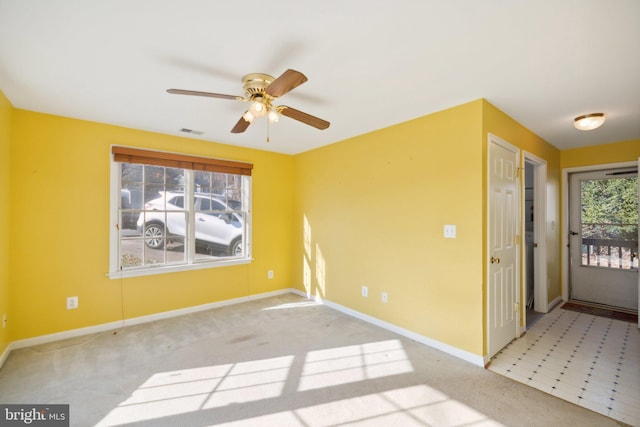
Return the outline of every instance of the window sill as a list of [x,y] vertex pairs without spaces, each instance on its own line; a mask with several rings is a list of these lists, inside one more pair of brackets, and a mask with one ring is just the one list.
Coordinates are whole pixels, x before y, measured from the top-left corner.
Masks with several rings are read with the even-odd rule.
[[224,267],[248,264],[252,262],[254,258],[246,258],[242,259],[238,259],[212,262],[203,262],[185,265],[151,267],[136,269],[130,269],[112,272],[107,274],[110,279],[118,279],[154,275],[186,271]]

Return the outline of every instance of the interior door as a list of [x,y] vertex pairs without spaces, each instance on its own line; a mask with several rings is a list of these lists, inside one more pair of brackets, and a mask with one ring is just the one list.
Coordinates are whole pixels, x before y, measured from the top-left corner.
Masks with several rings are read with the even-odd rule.
[[570,298],[605,305],[635,310],[638,308],[638,184],[637,171],[628,168],[575,173],[570,175],[569,181],[570,189],[569,199],[570,229],[569,241],[570,253]]
[[488,262],[488,350],[490,358],[517,336],[518,326],[518,272],[517,264],[518,254],[517,233],[519,200],[518,195],[518,174],[517,161],[519,152],[516,148],[490,135],[489,146],[489,187]]

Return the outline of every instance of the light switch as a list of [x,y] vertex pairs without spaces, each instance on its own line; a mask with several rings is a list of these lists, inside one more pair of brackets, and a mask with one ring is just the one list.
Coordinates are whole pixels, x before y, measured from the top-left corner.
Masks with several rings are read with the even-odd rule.
[[444,225],[444,237],[447,238],[456,238],[456,225]]

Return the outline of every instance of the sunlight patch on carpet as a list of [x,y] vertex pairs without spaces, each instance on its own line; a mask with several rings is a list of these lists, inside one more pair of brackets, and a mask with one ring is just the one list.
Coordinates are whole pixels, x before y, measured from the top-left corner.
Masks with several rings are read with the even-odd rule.
[[[283,398],[285,383],[298,384],[297,392],[302,393],[326,387],[335,387],[384,377],[409,373],[414,370],[400,341],[393,339],[389,340],[311,351],[306,354],[303,361],[299,358],[300,369],[291,369],[297,359],[294,355],[163,372],[154,374],[99,422],[97,426],[113,426],[169,417],[230,406]],[[364,402],[386,412],[390,411],[389,403],[381,404],[381,399],[387,402],[392,398],[393,392],[359,397],[349,404]],[[298,419],[316,410],[311,406],[298,411],[293,418]],[[442,395],[430,390],[430,399],[447,400]],[[292,414],[272,414],[279,419],[289,419]],[[319,406],[343,405],[339,401]],[[379,411],[371,414],[376,417]]]
[[395,339],[385,341],[314,351],[307,354],[298,390],[303,391],[345,384],[393,375],[403,374],[413,372],[413,367],[399,340]]
[[294,355],[274,358],[158,373],[151,377],[98,423],[98,426],[112,426],[188,413],[204,409],[280,397],[294,357]]
[[503,425],[480,412],[450,397],[436,389],[427,385],[416,385],[403,388],[398,388],[383,392],[336,400],[331,402],[234,421],[215,425],[228,427],[255,426],[327,427],[341,425],[362,425],[415,427],[434,426],[451,426],[498,427]]

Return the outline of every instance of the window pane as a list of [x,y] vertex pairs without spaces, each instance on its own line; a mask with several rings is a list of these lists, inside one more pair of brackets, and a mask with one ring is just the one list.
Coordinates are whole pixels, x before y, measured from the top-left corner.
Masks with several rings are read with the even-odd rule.
[[196,205],[197,210],[200,211],[209,211],[211,208],[210,198],[201,197],[197,197],[200,203]]
[[139,210],[143,209],[143,183],[128,183],[126,187],[121,188],[121,209],[135,209]]
[[143,165],[144,169],[144,182],[149,183],[164,184],[165,180],[164,174],[165,172],[165,167],[159,166],[155,166]]
[[217,200],[213,200],[211,210],[217,212],[225,212],[230,210],[230,208],[224,205],[221,201]]
[[137,211],[121,210],[120,215],[119,222],[121,230],[131,230],[135,231],[137,227],[137,223],[139,216],[140,218],[141,211]]
[[120,194],[120,202],[121,214],[119,223],[123,229],[135,229],[137,220],[143,208],[143,184],[139,182],[132,182],[130,181],[122,186]]
[[121,180],[121,184],[122,188],[130,188],[130,184],[138,184],[143,182],[143,165],[137,164],[133,164],[123,163],[122,166]]
[[179,188],[182,192],[184,188],[184,169],[174,168],[165,168],[165,183],[168,188]]
[[581,201],[582,265],[598,267],[624,269],[638,269],[637,251],[638,243],[638,180],[636,176],[629,178],[621,178],[586,180],[581,182]]
[[196,192],[203,193],[211,193],[211,173],[203,171],[194,171],[194,183],[195,183],[194,187]]
[[[199,193],[197,194],[195,230],[197,243],[196,258],[198,260],[206,259],[208,257],[214,257],[237,256],[236,246],[242,241],[243,228],[241,222],[230,212],[230,208],[224,203],[224,196],[216,194],[211,195]],[[219,174],[211,173],[213,182],[222,180],[226,174]]]
[[164,250],[156,250],[145,248],[145,255],[144,264],[145,266],[164,265],[165,261]]
[[212,185],[214,190],[214,194],[223,194],[225,189],[226,189],[226,180],[227,174],[219,173],[212,173]]
[[[144,199],[146,204],[155,200],[155,204],[160,202],[159,198],[163,194],[164,186],[160,184],[146,183],[144,185]],[[164,205],[157,207],[164,209]]]
[[243,181],[241,176],[237,175],[230,175],[229,185],[227,191],[227,195],[228,199],[227,204],[235,210],[243,210],[242,202],[243,198],[243,189],[242,185]]
[[220,258],[220,252],[215,252],[207,246],[197,246],[196,249],[195,260],[201,262],[199,261],[204,261],[208,260],[213,261]]
[[186,259],[185,244],[185,237],[171,237],[168,241],[166,248],[166,263],[181,263],[179,264],[185,263]]
[[143,263],[144,243],[142,239],[123,239],[121,242],[121,262],[122,268],[140,267]]

